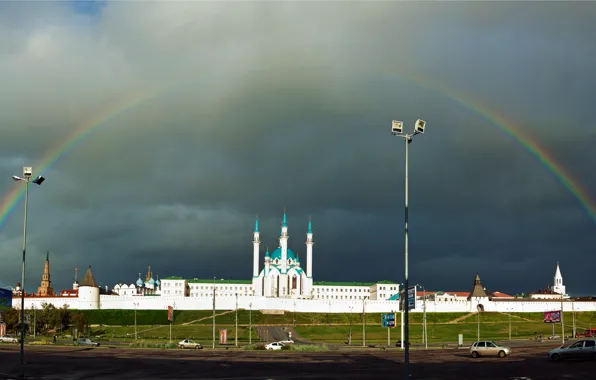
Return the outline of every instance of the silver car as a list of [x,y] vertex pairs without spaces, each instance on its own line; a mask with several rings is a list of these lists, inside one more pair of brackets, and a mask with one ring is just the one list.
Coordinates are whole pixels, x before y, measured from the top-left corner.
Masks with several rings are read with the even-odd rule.
[[509,347],[501,346],[496,343],[492,341],[476,341],[470,348],[470,355],[474,358],[481,356],[495,356],[504,357],[510,355],[511,351]]
[[18,343],[20,342],[20,338],[18,339],[10,335],[6,335],[1,337],[0,338],[0,342],[5,343]]
[[101,345],[97,342],[95,342],[88,338],[83,338],[76,341],[76,345],[89,345],[91,346],[98,347]]
[[570,345],[564,346],[551,350],[548,354],[548,358],[554,361],[558,361],[566,359],[592,359],[596,360],[596,339],[590,339],[586,340],[581,340],[574,343]]

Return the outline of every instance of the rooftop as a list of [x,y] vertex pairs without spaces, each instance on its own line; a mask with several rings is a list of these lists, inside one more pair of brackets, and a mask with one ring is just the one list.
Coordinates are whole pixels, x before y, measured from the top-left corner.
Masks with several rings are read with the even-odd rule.
[[91,287],[98,287],[96,282],[91,271],[91,267],[89,266],[83,280],[80,285],[80,287],[86,287],[84,286]]
[[369,287],[375,284],[375,283],[354,282],[335,282],[319,281],[315,281],[314,280],[313,285],[322,286],[358,286]]
[[190,279],[186,281],[189,283],[204,283],[211,284],[215,282],[217,284],[252,284],[252,280],[243,280],[221,279],[200,279],[194,278],[196,279]]

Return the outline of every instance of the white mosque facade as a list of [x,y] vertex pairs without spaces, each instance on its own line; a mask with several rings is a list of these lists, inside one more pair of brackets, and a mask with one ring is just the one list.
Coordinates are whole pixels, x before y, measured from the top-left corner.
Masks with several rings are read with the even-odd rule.
[[[60,307],[66,305],[73,309],[166,309],[171,306],[176,309],[191,310],[233,310],[237,308],[256,310],[310,312],[399,312],[399,284],[388,281],[370,283],[313,281],[313,235],[312,224],[309,220],[306,235],[306,270],[302,267],[299,257],[290,249],[287,220],[284,212],[279,240],[279,246],[271,252],[266,248],[262,270],[259,265],[262,248],[258,220],[253,231],[253,263],[252,280],[240,280],[185,278],[174,276],[164,278],[154,277],[150,266],[144,281],[140,273],[136,282],[129,284],[117,284],[110,290],[107,286],[103,289],[98,286],[89,268],[81,285],[76,278],[72,290],[62,291],[59,296],[48,297],[33,294],[25,296],[25,308],[41,308],[44,303]],[[477,310],[503,312],[538,312],[558,310],[562,308],[566,311],[596,311],[596,300],[574,300],[567,295],[560,269],[557,263],[553,284],[528,296],[514,297],[497,291],[491,292],[486,290],[477,275],[471,292],[441,292],[417,291],[415,312],[473,312]],[[14,307],[20,307],[20,298],[15,296],[12,301]],[[21,289],[17,286],[12,292],[17,296]],[[45,278],[49,282],[49,272]]]

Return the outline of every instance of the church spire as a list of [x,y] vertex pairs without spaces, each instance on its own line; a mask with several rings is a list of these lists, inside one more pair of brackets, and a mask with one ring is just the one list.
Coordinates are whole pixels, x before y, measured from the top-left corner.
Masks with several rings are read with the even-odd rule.
[[46,261],[49,261],[49,250],[47,250],[46,255]]
[[559,262],[557,261],[556,271],[555,275],[555,279],[557,279],[562,278],[561,271],[560,272]]

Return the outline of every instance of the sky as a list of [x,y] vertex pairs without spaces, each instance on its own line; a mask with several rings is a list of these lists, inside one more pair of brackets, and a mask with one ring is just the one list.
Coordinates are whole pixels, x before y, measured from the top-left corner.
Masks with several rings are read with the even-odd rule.
[[[291,248],[306,266],[305,234],[310,216],[314,230],[313,271],[314,281],[404,281],[404,141],[391,135],[391,120],[402,120],[409,132],[418,118],[426,121],[426,132],[409,144],[409,280],[436,291],[471,291],[476,272],[489,290],[515,294],[531,292],[552,283],[558,261],[569,293],[573,295],[596,294],[596,284],[591,280],[596,250],[596,176],[596,110],[593,106],[596,58],[595,2],[294,2],[122,1],[114,2],[0,2],[0,179],[0,286],[20,282],[23,233],[24,199],[11,196],[22,184],[10,180],[27,166],[47,178],[43,185],[29,188],[26,287],[29,292],[39,287],[46,251],[50,252],[52,284],[58,290],[71,288],[75,270],[90,267],[102,286],[133,282],[149,268],[161,277],[250,279],[252,275],[252,231],[258,214],[261,234],[261,269],[265,248],[277,248],[283,209],[287,210]],[[12,212],[5,207],[18,200]]]

